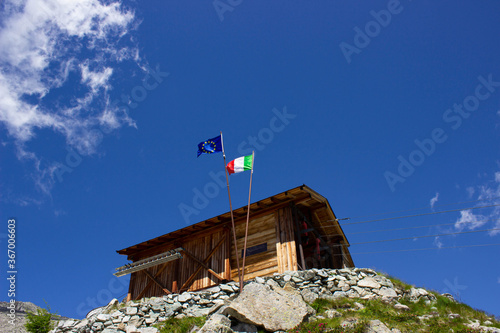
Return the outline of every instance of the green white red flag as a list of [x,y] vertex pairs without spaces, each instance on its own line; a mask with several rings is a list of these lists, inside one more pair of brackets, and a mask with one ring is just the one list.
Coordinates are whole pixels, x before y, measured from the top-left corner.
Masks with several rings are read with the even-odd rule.
[[227,169],[229,173],[230,174],[242,172],[248,170],[252,170],[253,166],[253,155],[249,155],[247,156],[243,156],[236,159],[232,161],[227,164]]

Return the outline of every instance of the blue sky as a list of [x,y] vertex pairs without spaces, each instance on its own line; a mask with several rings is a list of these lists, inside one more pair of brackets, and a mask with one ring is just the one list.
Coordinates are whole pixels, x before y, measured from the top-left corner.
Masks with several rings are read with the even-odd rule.
[[[8,219],[16,219],[16,300],[44,305],[44,299],[58,314],[81,319],[90,309],[107,303],[112,297],[123,298],[127,291],[128,277],[116,278],[111,273],[127,261],[115,251],[228,211],[227,195],[218,178],[223,168],[222,154],[196,157],[197,143],[223,132],[228,161],[255,150],[252,202],[305,183],[327,198],[341,220],[356,266],[375,268],[418,286],[451,293],[464,302],[498,316],[500,287],[500,268],[497,262],[500,245],[465,247],[500,243],[500,172],[500,90],[499,1],[377,1],[365,2],[328,1],[304,2],[227,0],[184,2],[177,1],[123,2],[87,0],[4,1],[0,6],[0,214],[3,227],[0,233],[2,277],[7,274]],[[246,205],[249,172],[230,176],[234,208]],[[391,220],[366,222],[375,219],[444,211],[452,212]],[[9,301],[7,279],[0,280],[1,300]],[[413,239],[365,244],[359,243],[400,238]]]

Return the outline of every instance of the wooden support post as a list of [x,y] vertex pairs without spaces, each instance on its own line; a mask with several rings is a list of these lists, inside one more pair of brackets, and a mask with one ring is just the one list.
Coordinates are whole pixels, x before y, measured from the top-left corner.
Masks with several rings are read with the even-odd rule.
[[172,291],[173,293],[177,293],[178,291],[179,271],[179,260],[176,260],[175,264],[174,265],[173,279],[172,284]]

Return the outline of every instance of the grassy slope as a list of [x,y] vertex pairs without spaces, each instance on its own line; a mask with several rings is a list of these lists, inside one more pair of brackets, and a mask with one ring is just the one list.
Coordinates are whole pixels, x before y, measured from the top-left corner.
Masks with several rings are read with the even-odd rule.
[[[333,301],[318,299],[311,305],[317,312],[316,316],[309,322],[303,323],[288,333],[316,333],[320,332],[347,333],[361,333],[365,331],[369,321],[379,319],[391,329],[396,328],[403,332],[447,333],[451,332],[470,333],[481,332],[470,328],[464,325],[470,323],[470,319],[477,320],[482,324],[488,320],[492,322],[492,327],[500,328],[500,323],[481,311],[476,310],[465,304],[455,302],[437,293],[433,293],[438,300],[427,305],[423,300],[415,303],[401,298],[400,303],[408,306],[410,311],[396,310],[392,304],[387,304],[378,299],[372,300],[364,300],[352,298],[344,298]],[[162,333],[187,333],[194,325],[201,327],[207,318],[184,318],[182,319],[170,319],[166,322],[158,326]],[[394,278],[389,277],[396,288],[409,290],[412,286]],[[327,318],[326,312],[333,309],[337,311],[342,315],[336,318]],[[457,318],[450,318],[448,314],[458,314]],[[266,333],[263,329],[258,333]]]

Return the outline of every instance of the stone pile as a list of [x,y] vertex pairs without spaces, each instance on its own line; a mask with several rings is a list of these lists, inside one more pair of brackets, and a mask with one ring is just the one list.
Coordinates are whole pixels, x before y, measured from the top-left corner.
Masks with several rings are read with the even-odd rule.
[[[393,302],[404,297],[416,302],[423,298],[427,302],[435,301],[435,296],[421,288],[401,289],[397,287],[387,278],[370,269],[354,268],[350,269],[313,269],[305,271],[289,271],[269,277],[259,277],[247,282],[242,294],[238,293],[238,285],[232,282],[196,292],[185,292],[181,294],[173,294],[123,303],[113,300],[108,306],[92,311],[88,317],[82,320],[68,320],[59,322],[53,333],[84,333],[91,332],[114,333],[155,333],[159,330],[152,326],[172,318],[211,316],[206,325],[225,326],[228,332],[238,331],[237,327],[246,326],[245,332],[257,331],[256,326],[263,327],[270,331],[283,331],[294,327],[303,320],[314,314],[314,310],[305,303],[312,303],[316,298],[335,299],[345,297],[367,299],[379,298],[386,302]],[[214,331],[204,327],[199,332],[209,332]]]

